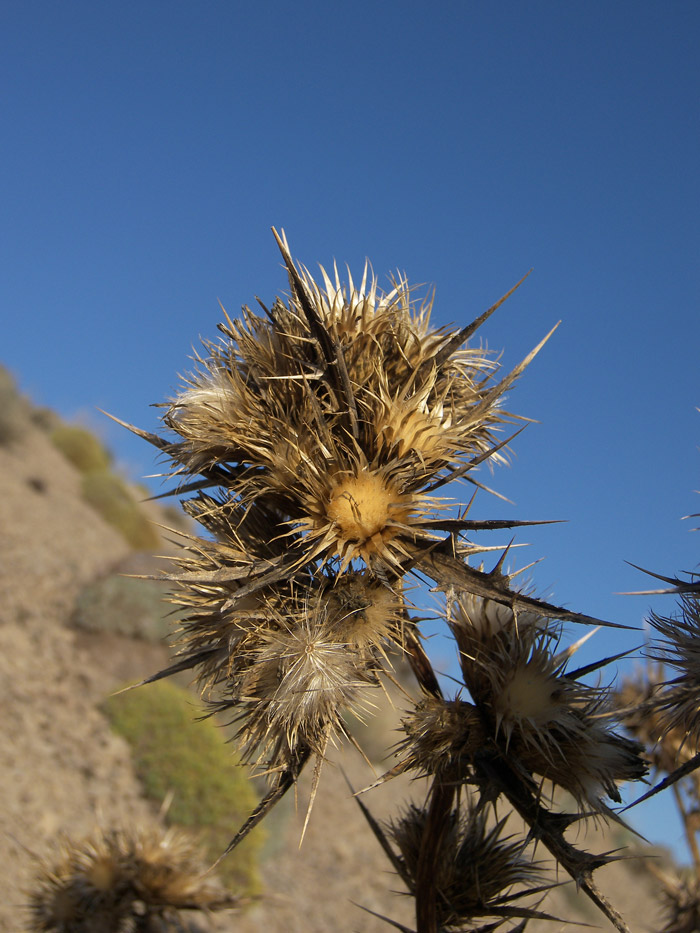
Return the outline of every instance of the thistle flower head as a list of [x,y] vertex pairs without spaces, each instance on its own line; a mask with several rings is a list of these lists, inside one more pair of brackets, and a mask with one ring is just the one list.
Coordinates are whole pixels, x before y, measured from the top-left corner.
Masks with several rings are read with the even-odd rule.
[[264,318],[246,308],[242,319],[222,325],[223,342],[205,344],[205,355],[164,416],[165,423],[179,440],[163,445],[176,464],[176,473],[202,474],[205,483],[222,490],[221,506],[234,521],[258,510],[264,513],[270,539],[283,539],[300,566],[331,564],[344,572],[355,560],[397,572],[407,555],[403,542],[424,535],[422,520],[442,508],[443,501],[429,493],[429,488],[483,458],[504,459],[497,442],[498,426],[513,419],[498,407],[507,382],[491,385],[495,364],[481,349],[461,348],[463,332],[430,331],[430,300],[419,305],[402,277],[385,293],[365,270],[360,287],[331,278],[321,269],[322,285],[292,261],[285,241],[278,238],[290,277],[291,297],[287,303],[277,299]]
[[[364,574],[347,574],[334,585],[310,587],[304,593],[293,589],[261,602],[245,622],[240,620],[241,613],[234,609],[232,617],[240,633],[238,639],[225,631],[225,652],[217,653],[226,669],[219,698],[212,703],[217,710],[232,710],[245,760],[254,759],[268,770],[284,768],[300,747],[322,757],[329,739],[344,732],[343,717],[348,711],[360,715],[370,707],[367,691],[379,685],[384,642],[400,640],[400,619],[395,595],[386,587],[371,580]],[[190,636],[200,643],[200,632],[188,622],[185,643]]]
[[180,910],[212,910],[236,906],[237,899],[229,895],[208,875],[204,877],[198,851],[191,838],[178,831],[141,830],[143,831],[105,830],[83,840],[64,838],[55,857],[41,862],[34,885],[29,894],[30,929],[36,933],[126,933],[145,917],[165,918]]
[[[462,815],[456,807],[450,813],[434,868],[436,889],[441,893],[438,902],[438,929],[448,931],[464,930],[466,925],[487,917],[496,917],[508,911],[510,916],[528,916],[527,911],[522,913],[512,906],[514,897],[508,895],[514,887],[538,882],[541,877],[539,867],[525,854],[523,843],[503,836],[505,819],[489,826],[487,810],[475,811],[468,809]],[[415,896],[422,842],[428,818],[427,811],[411,804],[402,816],[389,824],[387,833],[399,850],[398,866],[400,873],[410,892]],[[526,888],[514,896],[523,897],[529,893]]]
[[503,605],[496,612],[489,603],[470,596],[460,600],[451,624],[459,649],[464,682],[492,735],[528,774],[538,774],[569,791],[581,805],[600,807],[604,794],[619,802],[616,782],[640,778],[647,769],[640,757],[641,745],[615,733],[607,724],[607,690],[584,683],[566,671],[567,664],[577,645],[563,652],[555,651],[561,631],[551,621],[534,613],[516,614]]
[[[331,625],[318,627],[311,620],[299,619],[270,630],[257,649],[251,665],[240,679],[240,693],[234,678],[229,682],[241,729],[245,757],[262,748],[266,752],[273,748],[272,761],[303,744],[318,755],[323,755],[329,732],[342,731],[342,716],[348,710],[359,712],[359,694],[364,688],[377,683],[376,667],[345,643],[334,638]],[[221,706],[229,706],[225,699]]]
[[187,539],[183,550],[174,559],[177,569],[166,577],[177,584],[170,598],[183,615],[175,641],[177,652],[173,664],[157,677],[179,670],[195,669],[199,686],[212,710],[230,714],[242,757],[270,775],[277,775],[309,752],[322,759],[329,742],[346,733],[342,721],[348,712],[362,717],[373,708],[370,691],[379,686],[382,669],[390,667],[389,649],[403,650],[405,627],[414,625],[407,619],[401,581],[386,584],[366,572],[348,572],[336,578],[323,574],[313,577],[299,573],[262,587],[248,587],[253,564],[274,568],[277,557],[245,537],[251,528],[227,528],[219,540]]

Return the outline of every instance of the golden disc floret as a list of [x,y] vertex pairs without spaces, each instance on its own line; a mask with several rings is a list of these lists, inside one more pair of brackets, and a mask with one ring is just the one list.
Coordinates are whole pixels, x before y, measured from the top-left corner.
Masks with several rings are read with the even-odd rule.
[[409,513],[404,499],[383,476],[375,473],[363,472],[358,475],[346,477],[338,483],[332,493],[327,512],[329,519],[335,523],[338,536],[361,547],[366,547],[369,554],[372,550],[370,543],[375,536],[379,534],[383,542],[394,536],[392,525],[405,521]]

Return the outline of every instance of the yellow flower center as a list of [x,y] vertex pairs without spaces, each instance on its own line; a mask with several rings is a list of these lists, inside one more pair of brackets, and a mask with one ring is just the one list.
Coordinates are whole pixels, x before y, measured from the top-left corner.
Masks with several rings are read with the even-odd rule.
[[364,473],[343,479],[334,489],[327,510],[328,518],[335,523],[343,538],[363,544],[379,532],[383,532],[389,522],[393,520],[404,520],[409,511],[401,506],[401,496],[379,475],[371,473]]

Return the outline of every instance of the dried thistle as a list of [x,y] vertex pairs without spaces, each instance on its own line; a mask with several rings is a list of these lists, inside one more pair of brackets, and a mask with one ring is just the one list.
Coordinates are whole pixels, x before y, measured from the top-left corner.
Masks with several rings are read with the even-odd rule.
[[[476,810],[470,804],[460,808],[459,801],[446,815],[441,827],[439,844],[431,867],[432,883],[437,891],[435,920],[437,928],[446,932],[465,930],[493,930],[507,920],[515,918],[555,919],[531,906],[519,906],[520,901],[547,890],[550,886],[541,884],[543,874],[522,840],[502,835],[507,820],[493,821],[489,809]],[[410,894],[418,899],[420,895],[424,839],[429,832],[430,810],[410,804],[402,815],[382,827],[370,818],[370,823]],[[480,922],[488,918],[497,920],[484,927]]]
[[669,774],[680,764],[685,764],[693,757],[697,749],[688,741],[685,733],[679,728],[667,728],[656,698],[662,681],[661,667],[654,671],[648,668],[646,674],[639,672],[633,677],[624,678],[621,687],[611,695],[619,718],[628,732],[644,745],[646,755],[654,772]]
[[676,768],[666,768],[670,773],[649,791],[635,801],[635,806],[700,769],[700,713],[700,696],[697,679],[700,673],[700,603],[696,582],[685,585],[676,580],[678,587],[666,592],[680,592],[680,614],[674,618],[651,613],[650,622],[663,639],[653,644],[648,653],[650,659],[662,664],[666,663],[679,672],[677,677],[658,683],[645,704],[645,715],[658,721],[662,735],[669,735],[666,745],[669,752],[671,737],[675,737],[677,748]]
[[[622,919],[595,886],[592,873],[617,857],[611,854],[593,855],[577,849],[565,837],[566,828],[590,815],[591,808],[599,815],[620,820],[604,803],[605,795],[619,801],[617,782],[637,779],[647,771],[640,744],[611,731],[606,690],[581,683],[579,678],[606,665],[610,659],[567,673],[567,663],[577,646],[557,654],[559,633],[546,616],[525,612],[519,614],[468,594],[460,594],[447,616],[459,649],[465,688],[472,699],[445,699],[439,691],[426,696],[402,720],[405,738],[398,747],[399,763],[380,780],[386,780],[406,769],[434,776],[429,805],[430,820],[422,851],[422,866],[433,864],[441,838],[439,829],[450,813],[459,786],[475,786],[481,807],[504,796],[563,868],[621,931],[628,930]],[[434,882],[423,874],[416,908],[421,930],[439,930],[430,902],[430,886]],[[570,792],[578,806],[576,812],[564,813],[554,809],[554,800],[542,793],[542,778]]]
[[[301,746],[320,756],[330,737],[343,732],[342,717],[348,712],[360,713],[372,705],[366,690],[379,686],[379,674],[384,666],[390,667],[384,646],[403,646],[405,613],[398,580],[393,588],[369,576],[368,572],[348,572],[335,582],[326,577],[278,583],[236,600],[234,608],[228,606],[241,583],[215,579],[217,570],[199,572],[183,587],[183,575],[176,576],[181,589],[171,600],[188,611],[179,636],[179,658],[168,671],[197,666],[199,684],[215,710],[233,710],[238,725],[244,760],[255,759],[265,770],[282,768]],[[210,542],[205,545],[209,552],[219,546]]]
[[404,542],[429,537],[423,524],[442,510],[443,501],[429,490],[484,458],[503,459],[495,431],[515,418],[500,411],[499,399],[514,375],[493,386],[494,363],[481,349],[459,349],[465,335],[429,330],[430,301],[417,305],[405,280],[400,278],[388,293],[379,292],[376,280],[365,272],[357,289],[350,277],[347,288],[321,270],[324,286],[317,285],[306,270],[293,264],[285,240],[277,237],[290,275],[291,299],[287,304],[278,299],[262,318],[246,307],[242,320],[221,325],[224,342],[204,344],[208,355],[198,360],[199,368],[165,413],[164,422],[181,440],[166,447],[178,470],[202,475],[227,491],[221,504],[234,524],[260,506],[264,512],[269,540],[281,539],[296,567],[330,564],[341,573],[356,559],[396,573],[408,555]]
[[502,752],[518,763],[528,775],[539,775],[571,793],[581,808],[605,809],[601,799],[606,796],[620,803],[617,783],[641,778],[647,769],[640,755],[643,747],[610,729],[609,690],[583,683],[579,678],[609,661],[567,673],[567,664],[581,642],[561,652],[556,651],[562,631],[547,618],[533,613],[516,614],[511,610],[467,594],[460,596],[450,622],[459,650],[464,683],[478,709],[488,732]]
[[235,710],[236,719],[240,721],[245,759],[257,750],[272,765],[287,758],[293,749],[303,746],[322,757],[327,743],[333,732],[343,731],[342,716],[348,710],[359,714],[362,708],[361,694],[369,686],[378,686],[379,662],[374,652],[364,650],[347,637],[348,614],[344,609],[338,610],[328,596],[322,593],[302,600],[288,599],[282,609],[270,610],[267,628],[250,639],[243,669],[231,673],[224,691],[230,695],[217,703],[217,708]]
[[41,861],[35,882],[29,894],[30,929],[36,933],[126,933],[164,929],[183,910],[208,911],[236,907],[242,902],[229,894],[209,875],[205,876],[198,849],[189,836],[171,829],[166,832],[151,829],[134,831],[102,830],[87,838],[77,841],[66,837],[61,840],[57,854]]
[[[683,825],[686,840],[696,873],[700,879],[700,849],[698,845],[697,834],[700,829],[700,773],[697,769],[698,748],[680,728],[668,728],[665,723],[665,710],[659,700],[659,692],[663,693],[663,667],[648,664],[645,677],[638,671],[636,678],[627,678],[614,696],[619,715],[627,730],[645,745],[645,754],[657,776],[663,776],[661,781],[641,799],[654,795],[660,789],[670,787]],[[669,876],[659,876],[665,886]]]
[[[466,474],[484,460],[504,460],[501,426],[518,420],[500,409],[502,395],[537,351],[500,382],[491,381],[497,365],[483,350],[462,345],[497,305],[463,331],[430,330],[431,300],[418,303],[403,277],[385,294],[365,269],[360,285],[333,280],[322,270],[322,286],[292,261],[284,237],[277,237],[290,279],[291,296],[286,303],[279,299],[261,317],[245,307],[242,319],[222,324],[222,341],[207,344],[196,370],[162,417],[175,441],[141,433],[170,457],[183,492],[196,492],[185,507],[216,539],[184,539],[184,551],[167,577],[177,585],[172,600],[185,611],[175,663],[159,676],[192,667],[216,708],[233,708],[246,758],[255,758],[270,774],[290,773],[311,754],[321,758],[329,741],[341,732],[344,712],[363,708],[366,688],[377,686],[390,644],[402,650],[417,641],[401,589],[402,576],[416,563],[415,547],[430,551],[441,542],[436,532],[447,528],[454,552],[465,555],[482,549],[453,540],[454,519],[439,518],[446,502],[433,492],[452,477]],[[483,524],[457,520],[459,528]]]

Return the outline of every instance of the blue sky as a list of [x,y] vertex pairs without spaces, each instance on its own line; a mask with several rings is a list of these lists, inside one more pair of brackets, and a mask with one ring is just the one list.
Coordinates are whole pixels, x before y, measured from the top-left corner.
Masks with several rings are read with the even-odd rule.
[[[294,256],[313,269],[337,261],[359,272],[367,256],[384,284],[393,270],[436,287],[434,322],[464,325],[532,268],[528,281],[483,329],[482,337],[512,367],[561,319],[563,323],[507,399],[509,409],[537,420],[515,441],[512,467],[483,478],[514,502],[513,506],[482,495],[473,513],[490,517],[567,519],[567,523],[518,533],[517,541],[531,543],[518,562],[547,558],[533,572],[538,590],[575,610],[639,626],[650,603],[669,610],[671,602],[613,594],[650,585],[626,560],[668,574],[695,568],[699,538],[680,517],[700,509],[699,295],[700,5],[693,2],[382,2],[122,2],[5,2],[0,18],[0,110],[5,142],[0,155],[0,295],[3,323],[0,358],[34,399],[96,426],[134,477],[155,472],[151,448],[101,418],[97,406],[152,430],[158,413],[148,405],[171,396],[200,336],[215,337],[219,298],[232,315],[258,295],[267,302],[288,287],[269,227],[285,227]],[[584,660],[640,644],[641,635],[604,632],[587,643]]]

